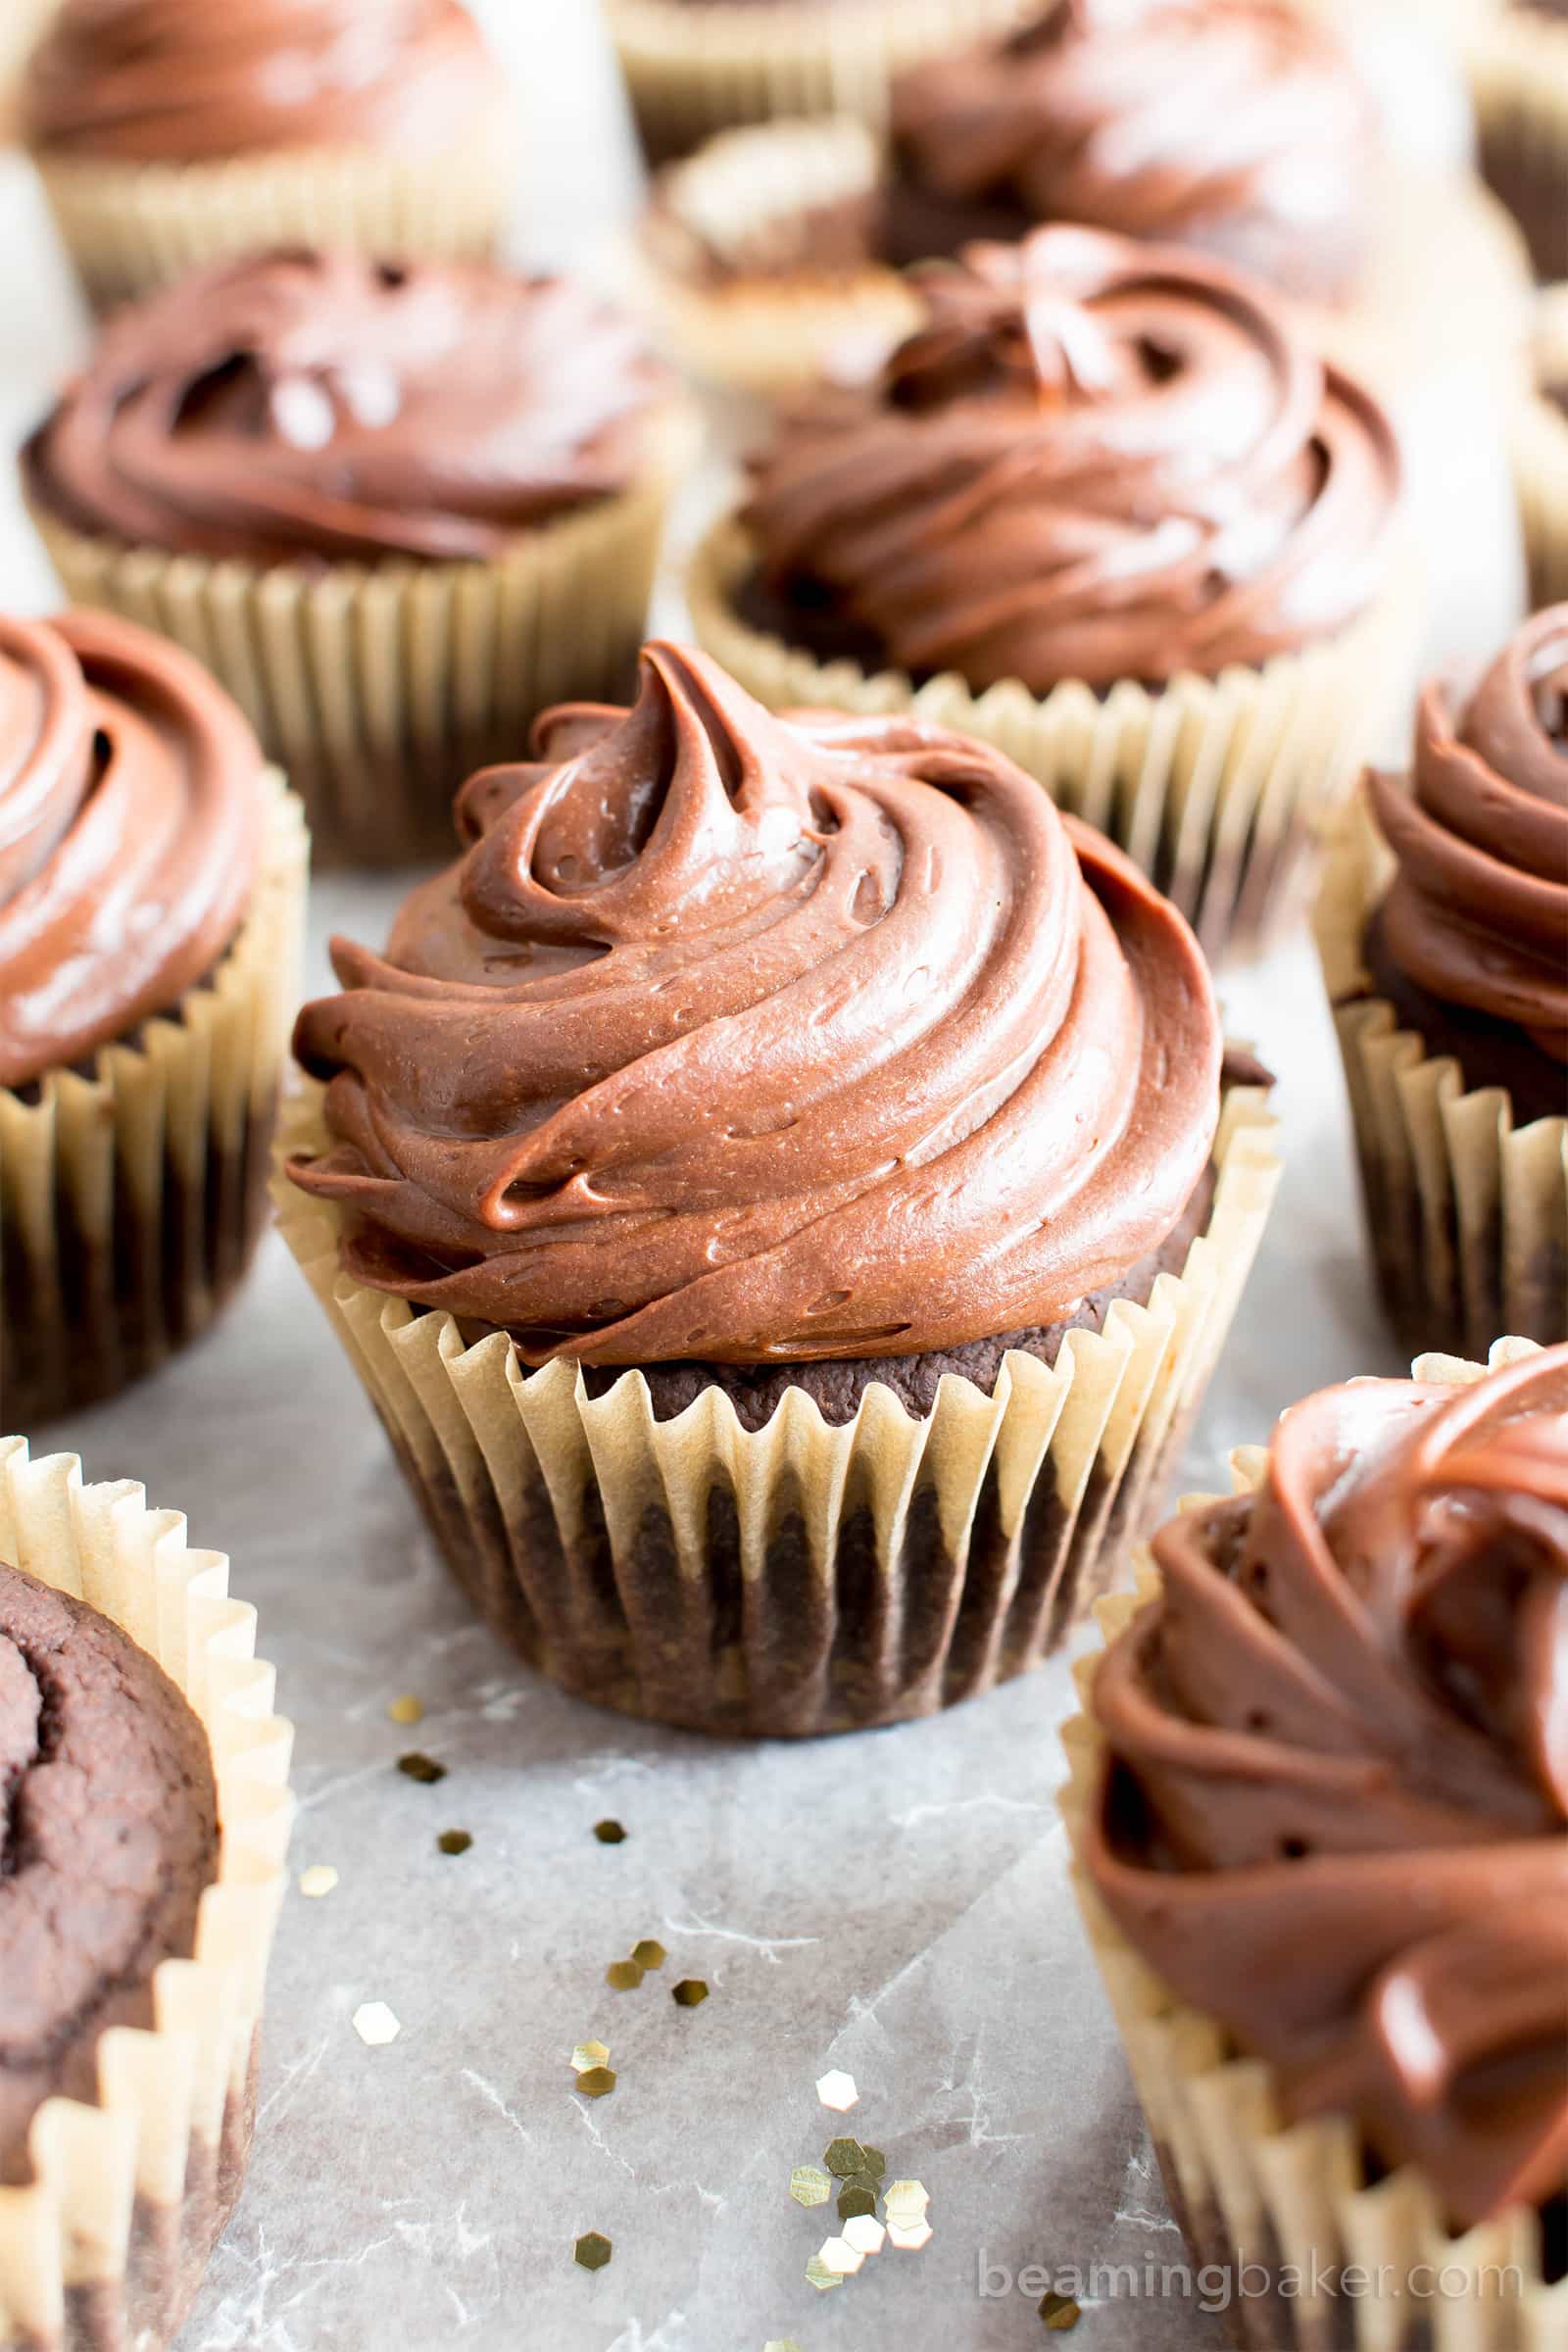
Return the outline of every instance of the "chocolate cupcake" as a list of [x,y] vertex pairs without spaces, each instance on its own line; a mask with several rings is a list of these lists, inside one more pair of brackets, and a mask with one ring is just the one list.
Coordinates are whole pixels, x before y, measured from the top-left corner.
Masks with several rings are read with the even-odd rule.
[[1533,385],[1513,420],[1512,449],[1533,609],[1568,601],[1568,287],[1567,283],[1543,295],[1537,305],[1532,341]]
[[781,1735],[846,1729],[930,1712],[1034,1664],[1081,1610],[1168,1475],[1251,1259],[1276,1176],[1256,1065],[1222,1076],[1218,1015],[1189,929],[1108,843],[1065,818],[995,750],[905,719],[772,718],[702,656],[652,644],[631,711],[569,706],[539,722],[531,760],[475,777],[459,800],[460,861],[406,902],[385,955],[335,942],[341,994],[306,1006],[295,1051],[314,1079],[278,1190],[281,1225],[363,1376],[450,1565],[491,1624],[567,1690],[700,1730]]
[[110,1395],[203,1330],[243,1276],[266,1213],[266,1173],[288,1018],[296,1002],[307,846],[297,805],[269,770],[241,712],[183,652],[113,616],[77,612],[36,623],[0,619],[0,1394],[6,1418],[33,1426],[54,1413]]
[[9,2344],[44,2352],[109,2352],[130,2343],[158,2352],[176,2332],[239,2191],[250,2147],[258,2031],[287,1838],[290,1727],[271,1713],[272,1672],[254,1658],[255,1611],[226,1599],[223,1555],[186,1549],[183,1519],[146,1508],[138,1487],[84,1486],[74,1457],[29,1460],[25,1441],[0,1438],[0,1755],[9,1798],[0,1835],[0,2303]]
[[647,355],[630,320],[565,279],[521,279],[481,266],[388,265],[341,254],[276,254],[219,266],[117,315],[85,368],[26,446],[22,463],[30,512],[74,599],[150,620],[203,659],[230,689],[306,799],[321,860],[402,863],[443,853],[451,796],[468,771],[514,749],[536,710],[566,695],[622,692],[634,669],[667,500],[692,444],[671,374]]
[[1318,942],[1347,1071],[1372,1246],[1386,1304],[1406,1347],[1481,1351],[1503,1330],[1548,1344],[1568,1335],[1568,606],[1538,613],[1502,651],[1457,717],[1435,685],[1420,698],[1410,776],[1370,774],[1336,836],[1317,915]]
[[1553,1730],[1568,1694],[1562,1593],[1568,1570],[1568,1348],[1543,1353],[1511,1341],[1483,1368],[1435,1357],[1409,1381],[1362,1380],[1313,1396],[1282,1417],[1266,1454],[1246,1457],[1242,1494],[1190,1509],[1156,1536],[1141,1593],[1104,1604],[1109,1649],[1083,1674],[1086,1714],[1065,1733],[1073,1778],[1064,1797],[1086,1918],[1176,2214],[1195,2257],[1229,2279],[1238,2342],[1269,2352],[1426,2337],[1363,2333],[1358,2321],[1408,2314],[1419,2330],[1442,2299],[1442,2344],[1461,2352],[1551,2340],[1568,2158],[1568,1794]]
[[511,105],[497,68],[461,0],[243,0],[243,5],[214,6],[211,0],[64,0],[33,56],[22,89],[23,127],[60,231],[89,299],[105,308],[220,258],[289,243],[348,245],[374,255],[448,259],[491,253],[511,212],[514,139]]
[[698,551],[689,589],[699,638],[770,708],[808,704],[867,710],[902,709],[998,744],[1071,809],[1107,830],[1217,947],[1280,914],[1316,818],[1345,787],[1401,690],[1409,602],[1395,563],[1399,461],[1388,420],[1358,385],[1319,360],[1263,291],[1202,257],[1080,229],[1053,228],[922,274],[927,319],[863,389],[826,391],[789,415],[754,466],[749,500]]
[[1477,120],[1480,168],[1486,179],[1520,223],[1541,280],[1568,278],[1568,0],[1502,0],[1474,30],[1467,47]]

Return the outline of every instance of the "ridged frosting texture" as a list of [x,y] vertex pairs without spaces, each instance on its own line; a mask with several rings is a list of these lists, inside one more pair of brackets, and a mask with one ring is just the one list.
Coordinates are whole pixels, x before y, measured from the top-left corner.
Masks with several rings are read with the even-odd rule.
[[1217,1117],[1220,1037],[1206,967],[1183,921],[1107,843],[1058,816],[1040,788],[991,749],[904,720],[769,715],[703,656],[661,642],[646,648],[634,709],[564,708],[540,721],[533,761],[481,773],[459,800],[465,856],[406,902],[384,956],[335,941],[340,993],[304,1009],[295,1051],[321,1079],[334,1150],[294,1167],[296,1182],[352,1211],[342,1261],[356,1279],[516,1335],[525,1360],[764,1362],[910,1353],[1043,1323],[1136,1261],[1171,1229],[1206,1162]]
[[522,279],[483,266],[385,265],[344,253],[253,256],[186,278],[111,319],[84,370],[29,444],[25,464],[34,495],[78,529],[169,550],[269,563],[298,558],[480,560],[497,558],[520,532],[627,486],[641,466],[652,411],[668,402],[670,381],[627,317],[565,279]]
[[78,611],[45,622],[0,618],[0,1084],[15,1087],[82,1059],[154,1014],[170,1009],[215,966],[239,925],[257,878],[261,836],[261,754],[241,712],[194,662],[168,642],[106,614]]
[[1371,102],[1348,56],[1329,29],[1277,0],[1056,0],[1012,35],[914,66],[894,86],[891,125],[905,168],[920,184],[961,204],[1008,199],[1035,220],[1074,221],[1145,239],[1196,245],[1295,290],[1342,291],[1352,279],[1364,252],[1371,202]]
[[[1368,779],[1378,823],[1398,863],[1379,914],[1389,955],[1411,978],[1440,999],[1517,1025],[1544,1052],[1568,1064],[1568,604],[1537,612],[1493,662],[1457,722],[1439,689],[1429,685],[1419,703],[1410,778],[1374,774]],[[1568,1110],[1568,1077],[1565,1073],[1562,1107]]]
[[1112,1758],[1088,1858],[1109,1910],[1160,1978],[1277,2067],[1290,2114],[1348,2113],[1386,2165],[1418,2164],[1459,2225],[1560,2191],[1568,2164],[1568,1348],[1557,1348],[1459,1388],[1369,1379],[1318,1394],[1282,1417],[1257,1493],[1185,1514],[1154,1539],[1164,1588],[1102,1661],[1092,1703]]
[[460,0],[66,0],[34,56],[24,84],[24,125],[31,142],[55,151],[129,163],[221,162],[248,151],[297,147],[373,147],[419,154],[457,146],[493,97],[496,69]]
[[880,642],[891,664],[916,675],[953,669],[977,689],[1013,677],[1038,694],[1070,677],[1096,685],[1257,663],[1335,633],[1360,614],[1382,587],[1400,469],[1392,431],[1374,401],[1335,368],[1324,367],[1265,292],[1200,256],[1070,227],[1048,227],[1014,247],[971,246],[962,264],[921,274],[929,320],[896,352],[871,386],[816,396],[790,417],[757,465],[747,512],[764,579],[788,593],[804,579]]
[[218,1822],[211,1755],[200,1723],[163,1671],[115,1626],[85,1606],[0,1562],[0,2182],[29,2178],[26,2132],[38,2104],[55,2093],[96,2100],[98,2036],[109,2028],[152,2024],[151,1981],[161,1961],[193,1952],[199,1895],[217,1875]]

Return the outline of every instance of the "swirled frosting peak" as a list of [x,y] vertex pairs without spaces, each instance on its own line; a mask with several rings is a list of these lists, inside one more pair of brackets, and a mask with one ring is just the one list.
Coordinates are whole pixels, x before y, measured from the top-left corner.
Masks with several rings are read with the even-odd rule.
[[1568,604],[1540,612],[1521,628],[1489,669],[1457,724],[1437,688],[1429,686],[1420,700],[1410,781],[1375,774],[1368,779],[1378,821],[1398,867],[1379,913],[1384,943],[1395,963],[1431,996],[1517,1025],[1546,1054],[1568,1063]]
[[334,942],[341,993],[305,1007],[295,1051],[322,1080],[333,1150],[293,1169],[297,1183],[347,1206],[344,1265],[359,1280],[514,1333],[525,1360],[762,1362],[910,1353],[1044,1323],[1156,1247],[1174,1224],[1209,1153],[1217,1111],[1220,1037],[1201,955],[1180,918],[1105,841],[1058,815],[1041,789],[995,751],[906,720],[769,715],[705,657],[658,642],[646,648],[635,708],[564,707],[539,721],[533,760],[483,772],[459,797],[463,858],[405,904],[384,956]]
[[1369,1379],[1318,1394],[1283,1416],[1257,1492],[1184,1514],[1154,1539],[1164,1588],[1102,1660],[1092,1699],[1111,1759],[1087,1859],[1107,1907],[1160,1977],[1277,2067],[1291,2114],[1349,2113],[1385,2164],[1419,2164],[1461,2225],[1560,2191],[1568,2165],[1568,1348],[1557,1348],[1460,1387]]
[[110,615],[80,612],[35,623],[0,618],[0,1085],[15,1087],[71,1064],[174,1004],[214,965],[236,929],[255,883],[260,854],[260,752],[241,712],[192,660],[168,643]]
[[952,668],[977,689],[1013,676],[1038,693],[1068,677],[1099,685],[1257,662],[1340,629],[1364,609],[1380,588],[1399,468],[1391,429],[1375,403],[1346,377],[1321,364],[1265,293],[1200,256],[1073,227],[1046,227],[1015,247],[971,246],[962,265],[921,273],[929,318],[866,388],[826,394],[802,406],[758,464],[748,513],[764,580],[786,594],[807,582],[879,641],[889,661],[914,675]]
[[519,532],[627,486],[642,465],[652,412],[669,403],[671,380],[624,315],[566,279],[524,279],[479,265],[379,264],[355,254],[287,252],[225,263],[188,277],[115,315],[86,368],[28,445],[25,464],[33,494],[75,528],[140,545],[264,564],[301,558],[466,560],[496,558]]
[[1282,0],[1056,0],[1012,35],[910,68],[895,85],[892,127],[904,168],[917,184],[961,207],[1008,201],[1034,221],[1065,220],[1204,249],[1295,291],[1339,292],[1352,279],[1362,258],[1371,207],[1372,107],[1353,66],[1332,31]]
[[220,161],[247,151],[307,146],[384,147],[419,154],[457,146],[491,100],[497,71],[460,0],[66,0],[28,68],[24,96],[25,128],[33,145],[133,164]]

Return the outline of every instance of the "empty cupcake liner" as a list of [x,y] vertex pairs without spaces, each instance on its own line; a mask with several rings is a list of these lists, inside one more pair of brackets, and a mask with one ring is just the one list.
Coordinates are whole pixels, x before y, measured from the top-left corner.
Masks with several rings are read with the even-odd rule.
[[[1511,449],[1524,536],[1532,610],[1568,600],[1568,409],[1545,397],[1543,388],[1524,395],[1512,423]],[[1534,351],[1536,384],[1541,387],[1550,384],[1568,398],[1568,282],[1544,294],[1538,307]]]
[[1374,995],[1361,957],[1365,926],[1393,872],[1393,860],[1377,830],[1364,791],[1358,793],[1334,829],[1313,924],[1346,1071],[1372,1253],[1385,1305],[1405,1347],[1480,1355],[1501,1332],[1514,1332],[1545,1346],[1568,1338],[1568,1115],[1516,1126],[1510,1095],[1502,1086],[1465,1090],[1457,1062],[1399,1026],[1394,1005]]
[[508,228],[514,201],[514,142],[510,104],[499,97],[460,147],[421,156],[357,148],[295,148],[241,155],[223,161],[172,164],[111,161],[33,152],[51,214],[87,298],[100,312],[228,256],[286,247],[348,247],[389,259],[456,260],[490,256]]
[[120,2352],[130,2343],[154,2352],[175,2334],[238,2193],[250,2146],[256,2055],[268,1956],[279,1907],[291,1810],[287,1786],[292,1728],[273,1713],[273,1670],[255,1658],[256,1610],[229,1596],[225,1555],[188,1546],[182,1514],[147,1508],[142,1489],[128,1481],[85,1485],[76,1456],[30,1457],[24,1439],[0,1439],[0,1558],[98,1609],[149,1652],[184,1694],[211,1741],[221,1826],[218,1877],[201,1897],[193,1954],[164,1961],[153,1978],[154,2026],[106,2030],[98,2040],[98,2104],[54,2096],[38,2107],[29,2133],[32,2180],[0,2187],[0,2342],[31,2352]]
[[[1415,2167],[1379,2178],[1349,2118],[1338,2115],[1290,2124],[1272,2067],[1238,2052],[1219,2021],[1181,2002],[1113,1923],[1080,1859],[1073,1870],[1074,1890],[1157,2156],[1172,2212],[1183,2232],[1207,2309],[1221,2307],[1231,2342],[1254,2352],[1550,2352],[1568,2342],[1568,2281],[1544,2282],[1539,2217],[1520,2208],[1457,2236],[1445,2228],[1436,2191]],[[1102,1650],[1075,1667],[1084,1710],[1062,1729],[1069,1773],[1059,1803],[1075,1854],[1081,1858],[1107,1758],[1104,1739],[1088,1708]],[[1159,1590],[1159,1575],[1147,1551],[1140,1552],[1136,1591],[1107,1596],[1096,1610],[1107,1645]],[[1481,1377],[1486,1366],[1436,1354],[1416,1361],[1416,1378],[1458,1383]],[[1232,1456],[1234,1492],[1256,1486],[1267,1457],[1253,1446]],[[1493,1366],[1534,1350],[1529,1341],[1509,1338],[1492,1348]]]
[[1027,16],[1032,0],[775,0],[765,9],[738,0],[608,0],[608,18],[645,145],[656,161],[687,152],[710,134],[734,125],[783,117],[850,114],[879,124],[886,120],[891,77],[915,60],[965,46]]
[[1540,277],[1550,280],[1568,276],[1568,26],[1548,9],[1509,4],[1492,10],[1474,29],[1465,47],[1477,123],[1480,165],[1486,178],[1521,223]]
[[1010,1351],[990,1396],[964,1378],[944,1377],[931,1414],[918,1421],[880,1383],[869,1386],[851,1424],[830,1426],[806,1392],[792,1389],[760,1432],[744,1431],[726,1395],[710,1388],[674,1419],[656,1421],[644,1374],[628,1370],[597,1398],[567,1362],[527,1372],[504,1332],[467,1344],[450,1313],[416,1311],[340,1272],[341,1210],[299,1194],[281,1162],[325,1148],[318,1089],[299,1102],[279,1142],[278,1222],[379,1413],[406,1477],[455,1576],[484,1619],[531,1664],[577,1697],[697,1730],[757,1736],[834,1732],[928,1714],[1034,1665],[1114,1569],[1121,1542],[1153,1514],[1236,1308],[1278,1182],[1274,1123],[1258,1089],[1229,1092],[1215,1152],[1217,1184],[1206,1232],[1194,1241],[1181,1275],[1158,1274],[1146,1303],[1112,1303],[1101,1332],[1071,1331],[1054,1367]]
[[317,864],[397,865],[442,858],[452,850],[451,798],[468,774],[493,761],[524,756],[532,716],[560,700],[618,700],[631,684],[645,626],[666,507],[694,446],[691,424],[681,412],[653,435],[646,475],[635,487],[522,534],[498,562],[257,566],[130,547],[78,533],[33,501],[32,517],[70,599],[110,610],[170,637],[203,662],[244,709],[268,753],[285,766],[309,812]]
[[147,1020],[136,1036],[101,1048],[85,1070],[63,1069],[23,1090],[0,1089],[0,1421],[33,1428],[51,1415],[111,1395],[205,1329],[242,1278],[266,1218],[268,1159],[289,1026],[299,996],[308,843],[298,804],[271,771],[265,777],[265,845],[256,892],[241,927],[208,981],[189,990],[174,1012]]
[[927,721],[990,742],[1041,781],[1055,802],[1110,836],[1178,906],[1210,953],[1254,949],[1284,926],[1298,904],[1322,816],[1345,793],[1412,689],[1420,602],[1406,565],[1396,563],[1386,599],[1341,635],[1258,668],[1232,667],[1211,680],[1185,673],[1158,690],[1126,679],[1102,695],[1081,681],[1063,681],[1041,699],[1013,680],[975,694],[951,672],[916,687],[898,671],[869,674],[848,660],[825,664],[739,618],[734,600],[755,560],[749,533],[734,519],[721,522],[698,548],[687,592],[698,641],[771,710],[823,706],[856,712],[910,711]]

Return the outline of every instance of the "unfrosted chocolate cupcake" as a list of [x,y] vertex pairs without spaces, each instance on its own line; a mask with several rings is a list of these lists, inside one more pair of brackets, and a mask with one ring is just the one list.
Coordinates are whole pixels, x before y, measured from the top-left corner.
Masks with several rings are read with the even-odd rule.
[[666,500],[690,442],[673,380],[622,314],[565,279],[517,277],[486,267],[376,263],[344,253],[257,256],[198,274],[120,314],[23,455],[28,503],[60,572],[78,601],[148,613],[216,668],[304,794],[324,857],[406,863],[445,846],[450,797],[466,772],[511,749],[538,708],[565,694],[613,692],[634,667]]
[[101,305],[134,296],[199,264],[287,239],[342,241],[372,253],[449,257],[489,252],[510,206],[511,111],[493,60],[461,0],[251,0],[214,7],[210,0],[62,0],[23,82],[23,125],[66,242],[90,296]]
[[298,810],[270,772],[241,711],[178,648],[111,615],[78,612],[37,623],[0,619],[0,1393],[5,1418],[31,1427],[52,1413],[110,1394],[202,1331],[244,1274],[266,1210],[265,1179],[286,1020],[294,999],[306,856]]
[[474,778],[459,801],[460,861],[406,902],[384,955],[335,942],[341,993],[305,1008],[295,1050],[325,1090],[310,1107],[287,1173],[325,1216],[284,1207],[285,1228],[363,1366],[416,1489],[463,1584],[522,1652],[579,1694],[701,1728],[758,1733],[837,1729],[928,1711],[1032,1663],[1076,1614],[1166,1468],[1227,1322],[1272,1187],[1257,1084],[1222,1085],[1219,1023],[1200,953],[1182,920],[1105,841],[1069,822],[994,750],[902,720],[773,719],[700,655],[651,645],[633,710],[568,708],[540,722],[533,760]]
[[[1353,2339],[1355,2281],[1338,2275],[1348,2258],[1392,2299],[1445,2298],[1445,2342],[1491,2345],[1500,2304],[1527,2341],[1533,2307],[1546,2316],[1568,2157],[1568,1782],[1554,1728],[1568,1699],[1568,1348],[1542,1354],[1510,1345],[1491,1370],[1441,1362],[1413,1381],[1361,1380],[1311,1396],[1282,1417],[1250,1492],[1188,1511],[1153,1539],[1153,1577],[1090,1679],[1087,1720],[1070,1729],[1069,1821],[1090,1895],[1089,1925],[1123,2029],[1173,2203],[1199,2262],[1237,2264],[1239,2216],[1256,2213],[1244,2249],[1253,2276],[1242,2341],[1274,2348]],[[1307,2326],[1286,2271],[1310,2241],[1323,2286]],[[1514,2267],[1487,2287],[1484,2265],[1506,2246]]]
[[1371,774],[1328,874],[1318,933],[1350,1086],[1371,1236],[1386,1300],[1406,1346],[1477,1353],[1505,1330],[1549,1343],[1568,1331],[1568,606],[1538,613],[1502,651],[1457,715],[1435,685],[1420,698],[1410,775]]

